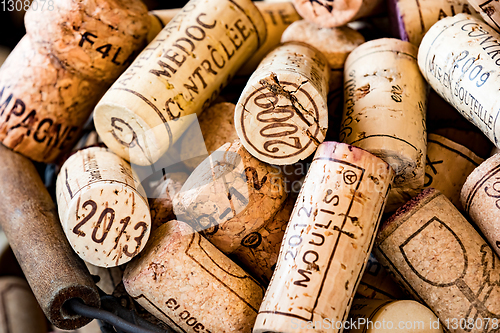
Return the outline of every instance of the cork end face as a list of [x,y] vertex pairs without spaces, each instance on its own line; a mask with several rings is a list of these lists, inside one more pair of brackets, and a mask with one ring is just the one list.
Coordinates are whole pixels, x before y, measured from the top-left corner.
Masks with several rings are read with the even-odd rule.
[[363,0],[346,0],[326,1],[322,0],[318,1],[300,0],[294,0],[294,4],[297,11],[303,18],[324,27],[330,27],[330,28],[342,26],[350,22],[355,19],[360,10],[363,5]]
[[485,184],[480,181],[488,179],[487,176],[497,171],[500,167],[500,154],[495,154],[489,158],[479,165],[467,178],[461,190],[460,197],[461,203],[468,213],[474,197],[474,191],[478,191],[476,190]]

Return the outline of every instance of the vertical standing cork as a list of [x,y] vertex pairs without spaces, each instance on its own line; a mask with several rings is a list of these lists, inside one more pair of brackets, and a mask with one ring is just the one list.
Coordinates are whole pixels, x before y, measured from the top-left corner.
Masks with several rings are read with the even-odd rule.
[[278,47],[266,56],[249,80],[240,97],[235,110],[235,125],[237,133],[242,143],[249,152],[258,159],[267,163],[279,165],[292,164],[304,159],[313,154],[319,144],[324,140],[328,125],[328,113],[327,100],[329,73],[328,63],[323,55],[315,49],[305,44],[291,42]]
[[499,256],[500,254],[500,220],[499,216],[500,206],[500,154],[495,154],[477,167],[468,177],[461,191],[461,201],[465,210],[475,223],[479,227],[491,246]]
[[388,162],[396,172],[394,186],[388,206],[399,203],[403,203],[411,197],[415,189],[421,188],[424,182],[426,147],[426,128],[425,121],[426,99],[426,84],[417,66],[417,48],[408,42],[395,39],[377,39],[361,45],[348,56],[345,67],[344,104],[344,112],[341,126],[340,141],[365,149]]
[[149,165],[157,161],[182,134],[196,117],[215,99],[220,91],[243,63],[262,45],[266,37],[266,26],[261,14],[250,0],[192,0],[169,23],[136,59],[133,63],[113,85],[96,106],[94,120],[97,131],[109,148],[123,158],[139,165]]
[[284,178],[281,172],[275,167],[263,163],[249,154],[239,141],[231,143],[226,143],[212,154],[195,169],[173,200],[174,212],[178,219],[187,222],[197,231],[201,231],[206,238],[220,250],[227,254],[234,252],[251,234],[258,231],[271,220],[282,206],[287,196],[284,185]]
[[448,198],[457,208],[462,209],[460,201],[460,192],[464,183],[469,175],[483,160],[467,148],[442,136],[434,134],[429,134],[428,139],[425,182],[424,187],[432,187],[438,190]]
[[80,298],[88,305],[98,307],[100,302],[98,291],[84,264],[75,254],[66,240],[58,219],[55,205],[46,189],[35,168],[30,161],[0,145],[0,159],[2,163],[0,170],[0,197],[0,224],[39,304],[47,317],[53,324],[62,329],[74,329],[89,323],[91,319],[68,313],[63,306],[64,302],[72,298]]
[[446,197],[435,189],[426,189],[400,209],[388,220],[382,226],[377,237],[374,252],[379,262],[388,267],[400,282],[418,301],[427,306],[437,315],[446,329],[452,332],[466,332],[459,329],[460,321],[464,319],[467,323],[478,318],[483,319],[483,326],[473,324],[467,332],[478,333],[485,331],[486,319],[490,319],[488,332],[496,324],[498,329],[498,319],[500,315],[500,302],[497,279],[500,274],[499,260],[495,253],[484,240]]
[[111,267],[120,265],[129,261],[143,249],[149,237],[151,226],[150,210],[145,192],[133,172],[129,164],[105,148],[91,147],[80,151],[68,158],[62,167],[57,179],[56,188],[56,193],[60,218],[65,234],[76,253],[87,262],[100,267]]
[[264,292],[263,287],[204,238],[185,223],[173,220],[160,227],[154,235],[142,255],[127,265],[124,277],[124,282],[127,292],[142,306],[180,333],[216,332],[225,333],[235,332],[250,333],[252,329]]
[[389,0],[389,4],[390,19],[393,27],[393,31],[396,36],[405,41],[408,41],[417,46],[419,45],[423,37],[430,27],[438,21],[443,18],[456,15],[458,13],[463,13],[479,15],[474,9],[470,7],[467,0]]
[[468,0],[469,3],[479,12],[481,16],[488,24],[490,26],[498,32],[500,32],[500,4],[495,0]]
[[380,12],[383,8],[384,4],[383,0],[337,0],[333,1],[329,0],[294,0],[293,3],[298,13],[305,19],[323,27],[337,27],[342,26],[350,22]]
[[[273,332],[291,333],[297,331],[291,328],[291,320],[302,325],[327,318],[333,321],[342,321],[346,320],[355,290],[363,273],[394,174],[393,170],[386,162],[363,150],[349,145],[333,142],[326,142],[319,146],[306,178],[288,225],[281,248],[277,266],[257,317],[254,333]],[[309,328],[300,331],[304,333],[323,332],[341,332],[339,329],[322,330]]]
[[500,107],[500,100],[490,97],[500,89],[500,78],[494,74],[500,66],[500,47],[497,42],[500,36],[497,32],[480,20],[465,14],[459,14],[455,16],[443,19],[435,24],[427,33],[423,39],[418,52],[418,64],[424,76],[435,91],[451,104],[467,119],[479,128],[496,146],[500,146],[499,138],[500,134],[500,125],[497,121]]

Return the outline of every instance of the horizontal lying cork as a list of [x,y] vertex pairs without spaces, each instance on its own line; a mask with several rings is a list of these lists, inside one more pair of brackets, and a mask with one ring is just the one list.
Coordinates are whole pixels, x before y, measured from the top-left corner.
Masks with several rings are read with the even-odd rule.
[[423,39],[418,52],[418,63],[422,73],[433,89],[442,97],[452,105],[468,120],[480,129],[495,145],[499,146],[500,125],[497,121],[499,113],[500,102],[490,96],[497,92],[500,87],[500,78],[492,73],[498,70],[500,63],[500,48],[497,41],[500,37],[498,33],[481,20],[465,14],[457,14],[456,16],[444,18],[435,24],[427,33]]
[[[276,332],[289,333],[296,332],[290,324],[292,319],[304,328],[310,321],[321,321],[324,317],[334,321],[346,321],[353,297],[362,275],[375,237],[375,232],[383,212],[386,198],[394,176],[394,171],[386,162],[363,150],[346,144],[331,142],[325,142],[319,146],[307,175],[288,225],[281,248],[278,263],[258,315],[253,333]],[[333,328],[329,330],[307,328],[299,331],[303,333],[322,332],[339,332],[342,330]]]
[[120,265],[129,261],[143,249],[149,237],[151,226],[151,217],[146,195],[128,163],[105,148],[93,147],[79,151],[66,160],[58,176],[56,186],[56,193],[60,219],[65,234],[76,253],[85,261],[100,267],[111,267]]
[[304,159],[313,154],[319,144],[324,140],[328,125],[328,111],[327,100],[329,73],[328,63],[323,55],[315,49],[303,43],[289,42],[278,47],[268,54],[248,81],[236,106],[234,120],[237,133],[242,143],[251,154],[260,160],[270,164],[281,165],[292,164]]
[[[400,209],[388,220],[384,223],[379,232],[373,252],[381,264],[389,268],[402,285],[409,291],[416,300],[430,308],[439,318],[442,324],[447,325],[446,329],[452,332],[484,332],[487,323],[489,332],[500,316],[500,301],[496,284],[500,271],[496,254],[474,228],[445,196],[434,189],[426,189]],[[464,319],[467,324],[478,319],[483,320],[482,324],[467,326],[467,330],[460,330],[460,321]]]
[[266,38],[266,26],[261,14],[250,0],[207,0],[199,1],[191,0],[142,52],[106,93],[95,108],[94,121],[97,131],[107,146],[114,152],[123,158],[139,165],[149,165],[157,161],[182,134],[203,110],[208,107],[234,75],[239,67],[260,47]]
[[258,231],[273,218],[280,209],[285,201],[287,196],[284,185],[284,177],[278,168],[266,164],[251,156],[239,142],[226,143],[214,152],[193,171],[177,195],[173,198],[174,212],[178,219],[189,223],[195,230],[199,231],[213,244],[224,253],[229,254],[235,251],[245,240],[251,234]]
[[142,255],[128,264],[124,276],[124,284],[127,291],[137,302],[154,315],[166,323],[177,332],[182,333],[214,332],[227,333],[233,332],[250,333],[265,291],[255,280],[218,250],[202,236],[185,223],[173,220],[160,227],[152,237],[150,242]]
[[25,21],[27,33],[33,42],[35,47],[54,57],[68,70],[94,80],[104,81],[110,84],[129,66],[137,55],[139,50],[144,47],[149,26],[149,19],[146,6],[139,0],[81,0],[79,1],[54,1],[47,6],[52,5],[52,9],[38,10],[33,6],[26,12]]
[[498,1],[492,0],[467,0],[473,8],[478,11],[486,23],[498,32],[500,32],[500,5]]

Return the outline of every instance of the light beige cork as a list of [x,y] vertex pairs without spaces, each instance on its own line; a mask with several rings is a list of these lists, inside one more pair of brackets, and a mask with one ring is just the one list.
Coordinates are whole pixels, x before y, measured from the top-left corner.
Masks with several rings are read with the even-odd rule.
[[417,48],[410,43],[395,39],[384,38],[371,41],[363,44],[352,52],[348,57],[345,66],[344,93],[344,109],[340,135],[340,141],[365,149],[389,163],[397,173],[388,203],[388,210],[401,205],[415,195],[415,190],[421,188],[424,183],[426,147],[426,127],[425,120],[427,87],[417,65]]
[[[388,220],[384,223],[379,232],[373,252],[381,264],[389,268],[399,281],[415,299],[432,310],[439,318],[444,328],[450,332],[485,332],[485,326],[489,320],[488,332],[497,324],[500,313],[500,294],[495,282],[500,273],[499,259],[486,242],[445,196],[435,189],[426,189],[400,209]],[[483,325],[471,325],[470,330],[460,329],[460,320],[464,320],[468,323],[482,318]]]
[[448,198],[458,209],[462,210],[462,206],[460,202],[460,192],[468,176],[480,165],[483,160],[467,148],[444,137],[436,134],[429,134],[428,138],[425,181],[424,188],[432,187],[438,190]]
[[183,333],[215,332],[226,333],[235,332],[250,333],[265,291],[261,285],[222,253],[186,223],[174,220],[167,223],[159,228],[140,257],[128,264],[124,277],[124,284],[128,293],[143,307],[173,328],[176,332]]
[[149,237],[151,226],[151,217],[146,195],[142,187],[129,164],[105,148],[92,147],[79,151],[66,160],[58,176],[56,184],[56,194],[59,214],[64,232],[75,252],[85,261],[100,267],[114,267],[128,262],[143,249]]
[[[27,33],[33,41],[33,46],[54,57],[68,70],[94,80],[104,81],[110,84],[129,66],[137,55],[139,50],[145,46],[146,37],[149,27],[149,20],[147,8],[141,0],[80,0],[78,1],[51,1],[43,11],[41,2],[37,11],[32,5],[25,15],[25,22]],[[52,11],[47,7],[52,5]]]
[[303,0],[294,0],[293,3],[298,13],[305,19],[323,27],[338,27],[361,18],[378,13],[384,8],[385,3],[381,0]]
[[95,108],[94,121],[98,133],[109,148],[123,158],[139,165],[149,165],[157,161],[182,134],[203,110],[208,107],[234,75],[239,67],[260,47],[266,38],[266,26],[261,14],[250,0],[191,0],[143,51],[107,92]]
[[500,32],[500,5],[497,0],[467,0],[473,8],[478,11],[483,19],[487,24],[498,32]]
[[247,236],[262,229],[277,213],[285,201],[287,196],[284,185],[284,177],[278,168],[263,163],[249,154],[240,142],[236,141],[232,143],[226,143],[213,153],[195,169],[183,186],[178,194],[173,198],[174,212],[178,219],[189,223],[195,230],[199,231],[213,244],[220,250],[226,254],[234,252],[245,240]]
[[500,47],[497,42],[500,37],[498,33],[481,20],[465,14],[457,14],[456,16],[444,18],[436,23],[425,35],[420,46],[418,54],[418,63],[422,73],[432,88],[444,99],[453,106],[468,120],[476,126],[498,147],[500,143],[498,139],[500,132],[500,125],[497,121],[500,107],[500,100],[490,97],[500,89],[500,78],[493,74],[497,71],[500,64]]
[[148,32],[147,37],[147,42],[148,44],[153,41],[156,37],[161,31],[181,10],[181,8],[176,8],[172,9],[165,9],[149,11],[149,15],[150,23]]
[[[281,248],[278,263],[260,309],[253,332],[257,333],[272,332],[290,333],[295,332],[291,324],[305,325],[309,322],[321,321],[326,318],[333,321],[346,321],[354,294],[365,268],[383,210],[394,172],[386,162],[363,150],[346,144],[331,142],[325,142],[319,146],[307,175],[288,225]],[[325,332],[342,332],[338,329],[305,328],[300,333]]]
[[236,106],[234,122],[238,136],[249,153],[260,160],[270,164],[281,165],[292,164],[304,159],[313,154],[319,144],[324,140],[328,125],[328,111],[327,100],[329,73],[329,66],[324,56],[314,48],[302,43],[291,42],[279,46],[266,56],[249,80],[242,93]]
[[425,306],[413,300],[386,301],[380,300],[355,299],[351,308],[349,321],[344,324],[350,326],[349,332],[354,333],[387,333],[394,332],[417,333],[442,333],[443,330],[439,320],[431,310]]
[[91,113],[93,106],[97,103],[104,87],[98,81],[86,80],[65,70],[58,61],[50,56],[40,53],[33,47],[29,37],[25,35],[0,69],[0,141],[9,148],[37,162],[52,163],[65,152],[69,151],[78,139],[81,128]]
[[500,174],[500,155],[496,154],[479,165],[467,178],[462,189],[460,199],[465,211],[472,219],[482,232],[495,252],[500,256],[500,221],[499,217],[500,203]]

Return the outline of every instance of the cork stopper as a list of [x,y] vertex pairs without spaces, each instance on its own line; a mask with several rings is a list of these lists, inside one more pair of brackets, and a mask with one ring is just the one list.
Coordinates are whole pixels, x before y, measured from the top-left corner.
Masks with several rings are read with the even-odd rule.
[[500,32],[500,6],[497,2],[493,1],[473,0],[468,0],[471,6],[477,11],[478,11],[483,19],[487,24],[498,32]]

